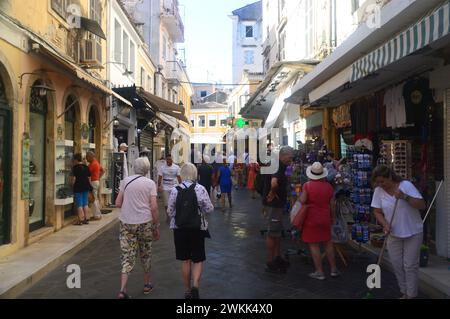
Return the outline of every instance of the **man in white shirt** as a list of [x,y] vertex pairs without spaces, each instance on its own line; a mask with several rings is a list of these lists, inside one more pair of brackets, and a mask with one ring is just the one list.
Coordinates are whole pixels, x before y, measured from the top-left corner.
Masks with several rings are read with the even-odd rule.
[[164,154],[163,154],[160,159],[155,162],[154,169],[155,170],[154,175],[154,180],[156,180],[157,182],[159,173],[160,172],[162,167],[166,165],[166,160],[164,158]]
[[172,158],[169,153],[166,157],[166,164],[161,167],[158,171],[158,191],[162,192],[165,209],[167,212],[168,202],[171,190],[177,185],[181,183],[180,171],[180,167],[178,165],[174,164]]

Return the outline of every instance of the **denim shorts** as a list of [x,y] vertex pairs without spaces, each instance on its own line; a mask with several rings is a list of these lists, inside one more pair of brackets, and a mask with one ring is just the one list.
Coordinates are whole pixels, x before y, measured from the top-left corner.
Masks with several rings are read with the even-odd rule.
[[83,192],[79,193],[74,193],[74,197],[75,205],[77,208],[81,208],[85,206],[88,206],[88,193],[90,192]]

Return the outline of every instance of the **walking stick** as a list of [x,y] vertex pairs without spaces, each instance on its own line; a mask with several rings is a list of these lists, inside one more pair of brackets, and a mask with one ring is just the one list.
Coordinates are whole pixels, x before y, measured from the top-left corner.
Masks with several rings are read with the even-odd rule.
[[442,186],[443,182],[443,180],[442,180],[439,185],[437,190],[433,198],[431,203],[430,204],[426,214],[423,220],[423,222],[424,224],[430,212],[435,200],[436,200],[438,194]]
[[[395,216],[396,213],[399,200],[400,199],[396,199],[396,202],[395,202],[393,214],[389,224],[389,232],[385,237],[381,251],[377,262],[377,266],[379,267],[380,265],[384,254],[388,239],[389,238],[391,233],[391,229]],[[368,291],[364,299],[372,299],[373,297],[372,290],[375,288],[370,288],[369,293]]]

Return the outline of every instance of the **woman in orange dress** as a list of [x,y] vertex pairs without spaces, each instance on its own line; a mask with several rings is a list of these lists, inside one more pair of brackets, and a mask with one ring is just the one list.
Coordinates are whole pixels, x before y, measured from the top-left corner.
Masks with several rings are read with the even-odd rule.
[[251,192],[252,196],[252,200],[256,198],[256,191],[254,185],[258,171],[259,171],[259,167],[258,163],[250,163],[248,167],[248,174],[247,187]]

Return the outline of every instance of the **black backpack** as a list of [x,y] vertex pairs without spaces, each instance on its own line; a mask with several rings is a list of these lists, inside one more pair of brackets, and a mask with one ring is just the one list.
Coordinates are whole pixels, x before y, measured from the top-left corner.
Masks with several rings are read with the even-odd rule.
[[195,189],[196,184],[194,183],[189,187],[183,188],[179,186],[175,187],[178,191],[176,202],[176,208],[175,223],[178,228],[182,229],[201,230],[201,216],[199,213],[198,203],[196,194]]

